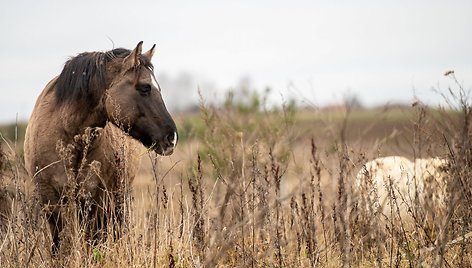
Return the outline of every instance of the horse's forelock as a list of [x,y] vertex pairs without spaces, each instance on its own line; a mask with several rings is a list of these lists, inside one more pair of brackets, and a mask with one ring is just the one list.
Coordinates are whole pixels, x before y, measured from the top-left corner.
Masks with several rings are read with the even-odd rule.
[[[106,52],[107,56],[111,58],[109,59],[120,58],[124,58],[130,55],[131,51],[127,49],[122,48],[118,48],[110,51]],[[149,59],[142,55],[140,55],[139,59],[142,64],[137,67],[139,67],[143,66],[151,70],[152,71],[153,70],[153,66]]]

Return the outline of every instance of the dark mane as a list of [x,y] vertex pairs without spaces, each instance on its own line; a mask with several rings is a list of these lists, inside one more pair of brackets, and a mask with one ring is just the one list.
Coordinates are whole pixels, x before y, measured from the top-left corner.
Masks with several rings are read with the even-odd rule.
[[[106,74],[106,68],[108,63],[115,58],[124,58],[130,54],[130,50],[122,48],[118,48],[105,52],[85,52],[69,59],[65,64],[63,69],[56,82],[55,90],[56,100],[58,105],[70,102],[74,102],[84,100],[89,107],[93,107],[97,104],[107,87]],[[144,64],[145,67],[152,69],[152,64],[145,58],[141,56],[140,59]]]

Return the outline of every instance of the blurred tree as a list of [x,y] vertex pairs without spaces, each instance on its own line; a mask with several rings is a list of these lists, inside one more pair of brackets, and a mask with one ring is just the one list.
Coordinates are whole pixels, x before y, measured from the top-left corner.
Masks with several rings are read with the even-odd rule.
[[344,94],[343,99],[344,105],[348,108],[352,110],[359,110],[364,108],[364,106],[357,93],[352,92],[352,91],[349,90]]

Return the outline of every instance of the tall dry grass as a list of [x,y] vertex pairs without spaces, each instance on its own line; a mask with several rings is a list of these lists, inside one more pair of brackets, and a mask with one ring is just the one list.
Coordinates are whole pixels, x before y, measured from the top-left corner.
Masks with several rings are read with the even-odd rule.
[[[449,159],[450,167],[447,171],[448,193],[442,208],[412,203],[408,210],[409,218],[403,218],[398,208],[401,201],[394,193],[395,188],[391,186],[390,204],[392,217],[386,218],[378,201],[378,193],[370,180],[360,190],[354,188],[355,175],[367,161],[381,155],[388,146],[395,147],[399,141],[391,137],[376,137],[366,146],[361,135],[354,139],[349,132],[354,112],[347,109],[341,120],[328,121],[329,128],[297,127],[298,109],[290,103],[280,108],[266,108],[263,97],[252,95],[249,99],[229,97],[222,108],[202,104],[199,119],[180,119],[180,125],[185,127],[184,139],[173,156],[164,159],[153,154],[144,155],[146,166],[129,191],[123,191],[120,215],[124,222],[122,226],[115,218],[106,228],[108,234],[95,244],[90,241],[90,221],[81,221],[87,211],[79,200],[76,190],[81,188],[72,179],[68,196],[66,227],[62,234],[65,249],[56,258],[51,255],[51,237],[41,208],[37,206],[31,181],[25,174],[20,152],[4,140],[0,157],[2,191],[0,215],[2,234],[0,244],[0,267],[7,267],[269,267],[364,267],[383,266],[408,267],[429,266],[464,267],[471,266],[470,225],[472,187],[470,177],[472,151],[470,122],[472,107],[463,87],[451,76],[454,82],[448,95],[450,106],[446,109],[431,109],[419,103],[414,106],[414,116],[408,119],[409,132],[402,144],[407,144],[412,158],[438,156]],[[110,214],[116,204],[110,201]],[[374,115],[371,124],[376,124]]]

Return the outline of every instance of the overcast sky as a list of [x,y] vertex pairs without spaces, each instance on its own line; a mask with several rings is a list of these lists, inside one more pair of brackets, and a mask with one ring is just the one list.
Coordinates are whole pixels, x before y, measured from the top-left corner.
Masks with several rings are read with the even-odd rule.
[[431,104],[439,103],[440,98],[431,88],[446,89],[451,80],[441,75],[451,68],[467,89],[472,86],[472,1],[328,1],[300,0],[282,1],[272,0],[262,1],[250,0],[228,1],[73,1],[20,1],[2,1],[0,8],[0,122],[14,121],[17,113],[20,119],[28,119],[37,97],[47,82],[61,71],[63,64],[69,57],[84,51],[106,51],[116,47],[132,48],[142,39],[146,50],[155,42],[158,50],[154,60],[157,76],[169,81],[185,74],[190,74],[192,82],[183,84],[188,88],[177,88],[176,83],[167,82],[163,89],[168,108],[172,110],[177,99],[196,100],[198,86],[205,94],[205,87],[217,91],[208,95],[223,95],[223,91],[238,84],[242,78],[250,77],[254,88],[262,89],[268,86],[272,88],[274,102],[294,98],[302,103],[321,105],[340,101],[345,92],[355,93],[367,106],[390,102],[410,102],[415,94],[422,100]]

